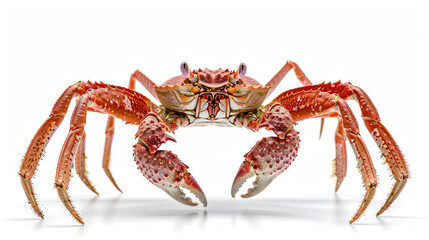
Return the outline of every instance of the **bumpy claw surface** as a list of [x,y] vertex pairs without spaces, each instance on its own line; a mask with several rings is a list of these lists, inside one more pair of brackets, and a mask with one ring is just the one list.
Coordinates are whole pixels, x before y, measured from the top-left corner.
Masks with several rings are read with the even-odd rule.
[[292,118],[292,116],[289,111],[287,111],[283,106],[276,104],[278,105],[274,105],[261,117],[260,122],[258,128],[265,128],[274,132],[279,138],[284,139],[288,131],[294,126],[294,122]]
[[232,197],[234,197],[246,180],[252,176],[257,175],[252,188],[248,189],[247,193],[240,196],[244,198],[248,198],[256,195],[261,192],[281,173],[289,166],[296,156],[300,141],[298,136],[298,132],[291,129],[284,139],[277,137],[272,137],[264,138],[258,142],[256,144],[245,156],[245,161],[241,164],[232,186],[231,193]]
[[177,156],[170,151],[160,150],[157,151],[152,154],[150,152],[144,145],[139,142],[134,147],[134,156],[138,167],[146,178],[155,185],[163,190],[174,199],[184,204],[192,206],[198,205],[198,203],[192,201],[190,197],[186,197],[186,194],[182,191],[181,187],[185,188],[192,192],[204,206],[207,206],[207,200],[202,190],[196,181],[187,170],[188,167],[179,160]]
[[160,122],[159,118],[154,114],[149,114],[141,123],[138,131],[136,135],[140,142],[146,146],[151,154],[152,154],[158,149],[160,145],[170,140],[171,141],[176,142],[176,140],[164,132],[169,131],[167,126],[162,122]]

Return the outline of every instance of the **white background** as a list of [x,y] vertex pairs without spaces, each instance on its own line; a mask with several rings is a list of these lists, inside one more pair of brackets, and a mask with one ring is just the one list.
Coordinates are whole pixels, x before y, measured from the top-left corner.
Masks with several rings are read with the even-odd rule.
[[[428,107],[427,92],[427,53],[428,9],[417,1],[361,1],[347,5],[339,1],[303,1],[299,3],[266,1],[263,5],[253,1],[221,1],[203,4],[196,1],[173,1],[145,4],[134,1],[122,1],[122,5],[109,1],[97,1],[87,5],[82,1],[66,4],[39,0],[37,4],[15,1],[1,8],[2,45],[1,89],[1,152],[5,152],[0,169],[1,187],[1,234],[23,238],[42,239],[96,238],[127,238],[170,237],[209,238],[228,236],[236,238],[262,237],[271,238],[304,236],[354,239],[376,237],[417,239],[428,235],[428,201],[427,116]],[[338,193],[334,192],[335,179],[330,177],[334,151],[333,134],[336,127],[336,119],[327,119],[323,137],[318,141],[319,119],[300,122],[296,129],[301,132],[301,146],[296,161],[262,193],[252,199],[230,198],[230,187],[245,153],[261,138],[273,134],[263,131],[255,134],[245,129],[207,127],[179,129],[174,136],[178,142],[165,144],[162,149],[171,149],[186,163],[208,198],[208,208],[180,205],[147,181],[136,168],[132,155],[136,127],[117,122],[111,167],[113,174],[124,193],[120,195],[106,177],[101,167],[106,116],[89,112],[86,127],[89,176],[100,193],[95,197],[76,176],[72,178],[69,192],[76,208],[86,222],[85,226],[78,225],[62,205],[53,186],[57,159],[68,129],[70,113],[52,139],[34,179],[35,190],[46,220],[39,220],[30,209],[17,174],[21,160],[35,132],[49,114],[54,102],[66,87],[80,80],[100,81],[127,87],[130,74],[137,68],[159,84],[180,73],[179,64],[185,59],[192,68],[237,68],[240,61],[248,65],[247,74],[264,84],[290,59],[298,63],[313,83],[325,81],[350,81],[366,91],[378,108],[381,118],[400,146],[408,162],[412,176],[402,193],[389,210],[379,217],[374,216],[384,202],[393,182],[376,146],[359,118],[362,135],[372,155],[379,179],[379,186],[375,197],[364,215],[353,226],[347,223],[358,207],[364,192],[352,151],[348,146],[348,174]],[[285,90],[300,86],[292,72],[280,85],[271,98]],[[350,102],[358,118],[360,114],[356,103]],[[137,90],[150,97],[147,91],[138,85]]]

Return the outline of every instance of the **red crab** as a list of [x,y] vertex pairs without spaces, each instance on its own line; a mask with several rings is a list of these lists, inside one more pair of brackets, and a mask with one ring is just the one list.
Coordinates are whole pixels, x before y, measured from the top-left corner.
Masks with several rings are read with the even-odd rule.
[[[157,149],[168,140],[175,141],[168,133],[172,133],[179,127],[203,125],[223,125],[244,127],[256,132],[262,127],[274,132],[276,136],[263,138],[246,154],[233,183],[231,193],[233,198],[247,178],[257,175],[252,187],[242,197],[251,197],[261,192],[281,173],[287,168],[296,157],[299,144],[299,133],[293,128],[299,121],[311,118],[337,117],[338,123],[335,138],[336,147],[335,174],[337,178],[336,191],[340,186],[346,174],[346,139],[348,139],[355,153],[362,176],[366,193],[359,208],[349,223],[358,219],[370,203],[377,187],[377,176],[367,149],[360,135],[357,120],[345,100],[356,100],[359,104],[364,122],[381,151],[388,164],[396,182],[385,203],[376,215],[383,213],[398,196],[407,182],[408,174],[407,166],[403,156],[393,138],[382,123],[375,107],[365,92],[360,88],[349,83],[324,83],[312,85],[296,63],[289,60],[265,86],[245,75],[247,68],[245,64],[240,64],[237,71],[200,69],[191,71],[187,63],[183,62],[180,66],[182,74],[172,78],[159,87],[138,70],[132,74],[128,88],[101,83],[79,82],[68,87],[59,98],[55,104],[48,119],[42,125],[32,140],[23,160],[19,173],[24,190],[33,209],[39,217],[44,218],[35,197],[31,181],[39,161],[51,137],[62,121],[73,98],[79,98],[71,118],[70,130],[60,154],[55,179],[55,186],[63,203],[77,221],[84,224],[82,219],[75,210],[68,195],[67,190],[74,160],[77,173],[81,179],[93,192],[97,192],[88,178],[85,169],[85,127],[87,111],[109,114],[106,132],[106,138],[103,162],[103,168],[114,185],[120,191],[109,170],[110,152],[114,131],[114,119],[119,118],[127,123],[138,125],[136,136],[138,140],[134,147],[134,156],[138,167],[146,178],[181,203],[193,206],[197,204],[184,194],[180,187],[189,189],[205,207],[207,200],[200,186],[188,171],[188,167],[172,152]],[[295,71],[296,76],[304,86],[284,92],[267,105],[263,105],[264,100],[268,97],[291,69]],[[140,82],[162,105],[157,105],[134,90],[136,81]]]

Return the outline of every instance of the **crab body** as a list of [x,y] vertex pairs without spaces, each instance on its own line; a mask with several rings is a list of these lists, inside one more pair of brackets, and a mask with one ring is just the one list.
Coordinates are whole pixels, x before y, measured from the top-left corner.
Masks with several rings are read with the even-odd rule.
[[[98,194],[88,177],[85,168],[85,129],[87,111],[109,114],[106,130],[106,138],[103,159],[103,168],[115,187],[120,190],[110,171],[110,153],[114,132],[114,119],[118,118],[128,123],[139,126],[136,135],[137,142],[134,146],[134,156],[136,164],[146,178],[173,198],[184,204],[193,206],[199,204],[188,198],[181,188],[189,189],[205,207],[207,200],[201,188],[188,170],[187,166],[173,152],[159,149],[161,145],[168,141],[176,141],[170,134],[180,127],[210,125],[243,127],[255,131],[262,128],[272,131],[276,136],[263,138],[246,154],[233,182],[230,194],[234,197],[247,179],[256,175],[253,185],[242,197],[251,197],[260,193],[280,174],[285,171],[297,156],[300,139],[295,127],[299,121],[314,118],[323,118],[333,117],[338,119],[335,141],[336,157],[334,163],[334,174],[337,178],[335,190],[339,188],[346,175],[347,166],[346,139],[350,142],[356,156],[366,192],[361,204],[350,223],[358,219],[372,200],[377,186],[377,176],[368,151],[360,135],[360,131],[355,117],[345,100],[356,100],[359,104],[365,125],[375,140],[391,170],[395,184],[385,203],[377,214],[381,214],[392,204],[406,184],[408,177],[407,165],[395,141],[383,124],[373,103],[363,90],[349,83],[336,82],[313,85],[295,62],[288,61],[270,81],[264,85],[245,75],[247,68],[245,64],[241,63],[236,71],[202,69],[191,71],[187,63],[183,62],[180,67],[182,75],[177,76],[158,86],[138,70],[132,74],[128,88],[93,82],[79,82],[68,87],[59,98],[55,104],[48,119],[44,122],[32,140],[23,160],[19,174],[24,190],[31,205],[36,214],[44,218],[35,197],[31,180],[41,157],[51,137],[62,121],[73,98],[79,97],[71,118],[70,129],[60,154],[55,181],[55,186],[61,199],[74,218],[83,225],[83,221],[72,204],[67,191],[74,160],[77,173],[81,179],[94,193]],[[264,106],[264,101],[292,68],[303,86],[286,91]],[[136,81],[140,83],[162,104],[158,105],[134,90]]]
[[[232,71],[219,69],[217,70],[201,69],[197,71],[189,72],[189,76],[176,76],[169,80],[161,86],[154,86],[157,98],[165,109],[170,115],[174,112],[185,115],[187,119],[186,124],[190,126],[212,125],[229,126],[235,125],[237,118],[240,114],[257,110],[262,104],[268,92],[269,88],[261,85],[255,80],[246,76],[240,77],[237,71]],[[174,119],[168,118],[169,122]]]

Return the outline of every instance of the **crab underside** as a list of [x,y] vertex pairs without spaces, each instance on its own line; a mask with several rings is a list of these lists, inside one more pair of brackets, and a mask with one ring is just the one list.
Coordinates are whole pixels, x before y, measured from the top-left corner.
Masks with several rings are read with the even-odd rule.
[[[85,127],[87,111],[109,114],[106,130],[106,138],[103,159],[103,168],[115,187],[121,192],[110,171],[110,153],[114,132],[114,119],[118,118],[130,124],[138,126],[134,148],[134,156],[136,164],[146,178],[173,198],[184,204],[194,206],[198,204],[184,194],[183,189],[190,190],[205,207],[208,202],[201,188],[177,155],[169,151],[157,149],[167,141],[175,141],[169,134],[180,127],[214,125],[244,127],[253,131],[264,128],[273,132],[275,136],[263,138],[246,154],[233,182],[231,193],[233,198],[247,179],[256,176],[252,186],[242,197],[247,198],[259,194],[280,174],[287,169],[297,155],[300,140],[299,133],[294,127],[299,121],[312,118],[321,118],[323,128],[323,118],[334,117],[339,120],[335,134],[335,149],[334,174],[337,179],[335,190],[339,188],[346,174],[347,165],[346,142],[348,140],[355,154],[365,187],[366,193],[362,202],[350,223],[358,219],[370,203],[377,187],[377,176],[365,144],[361,137],[356,119],[345,100],[354,100],[358,102],[365,125],[377,144],[391,171],[395,183],[386,201],[377,214],[383,213],[398,196],[406,184],[408,177],[407,164],[395,141],[383,124],[373,103],[363,90],[349,83],[324,83],[313,85],[295,62],[288,61],[266,85],[262,85],[255,80],[245,75],[247,68],[243,62],[236,71],[202,69],[191,71],[185,61],[181,65],[181,75],[172,78],[160,86],[155,85],[148,77],[138,71],[132,73],[128,88],[93,82],[79,82],[68,87],[59,98],[52,109],[51,113],[33,138],[22,162],[19,173],[24,191],[35,213],[43,219],[43,215],[36,200],[31,180],[41,157],[50,139],[61,123],[73,98],[79,98],[71,116],[70,130],[60,154],[55,179],[55,186],[63,203],[77,221],[84,223],[72,204],[67,191],[73,164],[79,177],[94,193],[98,194],[88,177],[85,168]],[[266,105],[262,104],[292,68],[303,86],[284,92]],[[161,104],[157,105],[134,90],[136,81],[140,82]]]

